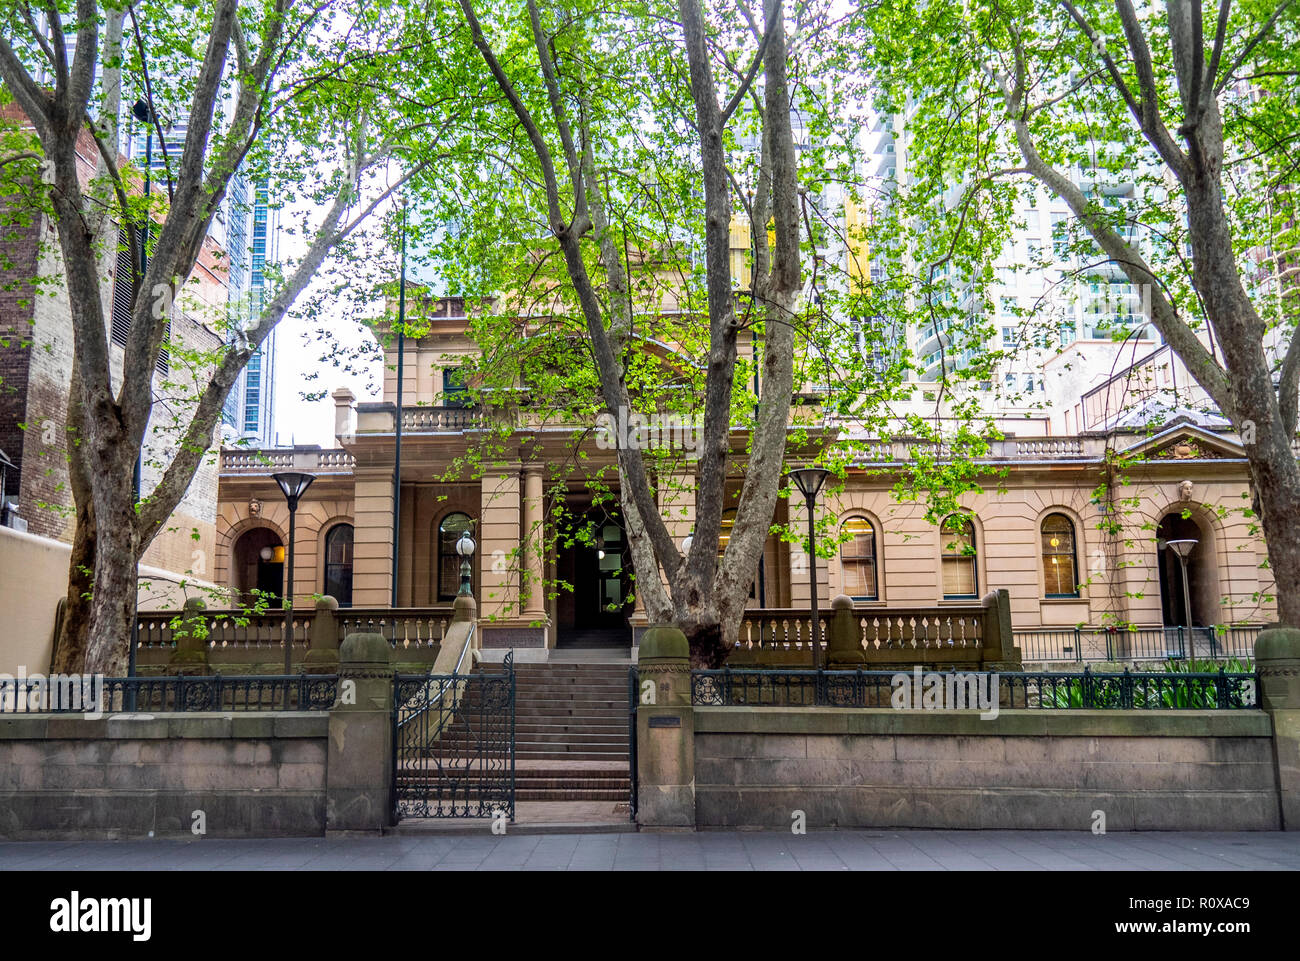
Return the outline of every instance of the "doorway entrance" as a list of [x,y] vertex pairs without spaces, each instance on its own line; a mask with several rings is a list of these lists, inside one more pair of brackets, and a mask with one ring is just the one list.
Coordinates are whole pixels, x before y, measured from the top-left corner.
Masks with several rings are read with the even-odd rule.
[[572,591],[562,590],[557,599],[557,647],[630,647],[631,631],[628,619],[633,607],[631,558],[620,516],[616,510],[588,509],[572,519],[572,535],[562,538],[557,551],[557,577],[572,587]]
[[232,586],[238,593],[238,601],[242,606],[253,607],[260,595],[270,607],[277,606],[284,587],[284,547],[275,531],[265,527],[257,527],[246,531],[237,540],[232,551],[233,581]]
[[[1163,518],[1157,528],[1158,560],[1159,579],[1162,605],[1163,624],[1168,627],[1189,626],[1203,627],[1217,623],[1218,599],[1217,583],[1213,583],[1212,543],[1195,519],[1173,512]],[[1187,560],[1188,584],[1191,601],[1191,625],[1187,621],[1187,607],[1179,562],[1173,551],[1163,545],[1172,540],[1197,540]]]
[[[1215,625],[1222,619],[1219,586],[1214,560],[1214,544],[1212,534],[1193,517],[1186,517],[1176,511],[1165,515],[1157,526],[1158,568],[1162,614],[1167,649],[1186,657],[1189,641],[1194,642],[1197,657],[1213,654],[1217,647]],[[1167,541],[1192,540],[1197,541],[1187,557],[1187,590],[1185,594],[1180,563],[1173,550],[1165,546]]]

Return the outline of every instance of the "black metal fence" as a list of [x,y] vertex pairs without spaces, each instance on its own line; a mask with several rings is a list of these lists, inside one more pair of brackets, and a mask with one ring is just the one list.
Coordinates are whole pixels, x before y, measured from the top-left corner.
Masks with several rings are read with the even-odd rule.
[[1168,660],[1184,660],[1194,653],[1195,659],[1252,658],[1255,639],[1262,628],[1258,626],[1128,628],[1086,627],[1024,628],[1013,630],[1014,640],[1026,662]]
[[515,820],[515,715],[516,681],[512,651],[507,653],[500,673],[477,672],[394,676],[392,799],[396,818],[495,818],[500,816]]
[[1247,673],[1131,672],[1006,672],[920,672],[729,669],[692,671],[692,703],[697,706],[732,706],[755,707],[809,706],[920,709],[1035,709],[1058,710],[1085,709],[1139,709],[1162,710],[1197,709],[1232,710],[1257,708],[1257,675]]
[[294,711],[326,711],[337,701],[338,679],[336,675],[255,675],[217,676],[105,677],[90,675],[58,675],[21,678],[0,678],[0,713],[63,713],[90,714],[124,712]]
[[636,665],[631,665],[628,671],[629,735],[630,785],[630,819],[635,821],[637,813],[638,789],[637,726],[637,710],[640,698],[638,669]]

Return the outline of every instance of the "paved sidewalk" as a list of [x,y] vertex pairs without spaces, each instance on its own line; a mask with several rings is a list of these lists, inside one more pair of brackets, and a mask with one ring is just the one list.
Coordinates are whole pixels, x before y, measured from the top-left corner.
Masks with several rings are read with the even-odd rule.
[[492,836],[485,824],[480,835],[367,837],[332,839],[224,840],[215,839],[102,842],[0,842],[0,870],[517,870],[1255,870],[1300,869],[1300,833],[1114,833],[1098,837],[1086,832],[817,831],[801,837],[783,833],[738,832],[532,835]]

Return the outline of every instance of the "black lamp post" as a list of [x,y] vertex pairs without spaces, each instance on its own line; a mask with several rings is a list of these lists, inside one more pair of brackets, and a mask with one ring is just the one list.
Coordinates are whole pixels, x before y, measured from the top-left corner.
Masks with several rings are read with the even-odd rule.
[[815,540],[815,499],[831,472],[823,468],[806,467],[790,471],[788,476],[805,496],[808,514],[810,569],[810,590],[812,630],[813,669],[819,669],[821,637],[819,614]]
[[458,596],[472,596],[472,566],[471,559],[476,549],[476,545],[469,532],[464,530],[455,545],[455,550],[461,558],[460,581]]
[[[132,113],[136,120],[146,125],[147,136],[144,193],[146,208],[143,224],[141,228],[140,273],[142,280],[147,270],[148,262],[147,246],[151,217],[148,208],[148,199],[151,193],[151,156],[152,152],[153,116],[147,103],[142,99],[138,99],[133,106]],[[129,677],[137,676],[137,651],[139,643],[138,600],[139,574],[137,565],[131,638],[127,672]],[[133,482],[134,500],[138,503],[141,495],[142,481],[142,458],[138,452],[133,471]],[[134,710],[136,689],[132,686],[129,690],[128,710]]]
[[285,640],[285,675],[292,674],[293,606],[294,548],[296,511],[300,499],[314,480],[314,475],[298,472],[280,472],[272,475],[286,499],[290,515],[287,556],[285,622],[284,634]]

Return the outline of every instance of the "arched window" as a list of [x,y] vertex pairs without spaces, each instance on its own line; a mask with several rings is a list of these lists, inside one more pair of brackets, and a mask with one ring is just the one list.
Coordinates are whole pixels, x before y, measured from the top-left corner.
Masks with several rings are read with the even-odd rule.
[[324,594],[335,598],[340,607],[350,607],[352,603],[353,553],[354,527],[350,524],[342,523],[331,528],[326,535],[324,565]]
[[850,537],[841,544],[840,555],[843,584],[842,592],[857,600],[877,600],[878,590],[875,529],[871,522],[864,516],[854,516],[845,521],[842,531]]
[[944,599],[962,599],[978,597],[977,553],[974,524],[970,519],[957,515],[950,515],[941,524],[942,586]]
[[1049,598],[1079,597],[1075,541],[1073,525],[1069,518],[1059,513],[1053,513],[1044,518],[1041,527],[1041,550],[1044,574],[1045,596]]
[[[438,562],[437,566],[438,600],[443,601],[454,601],[459,590],[461,557],[456,553],[455,546],[462,533],[472,530],[472,520],[467,514],[457,512],[446,515],[438,527]],[[472,572],[471,581],[475,579]]]

